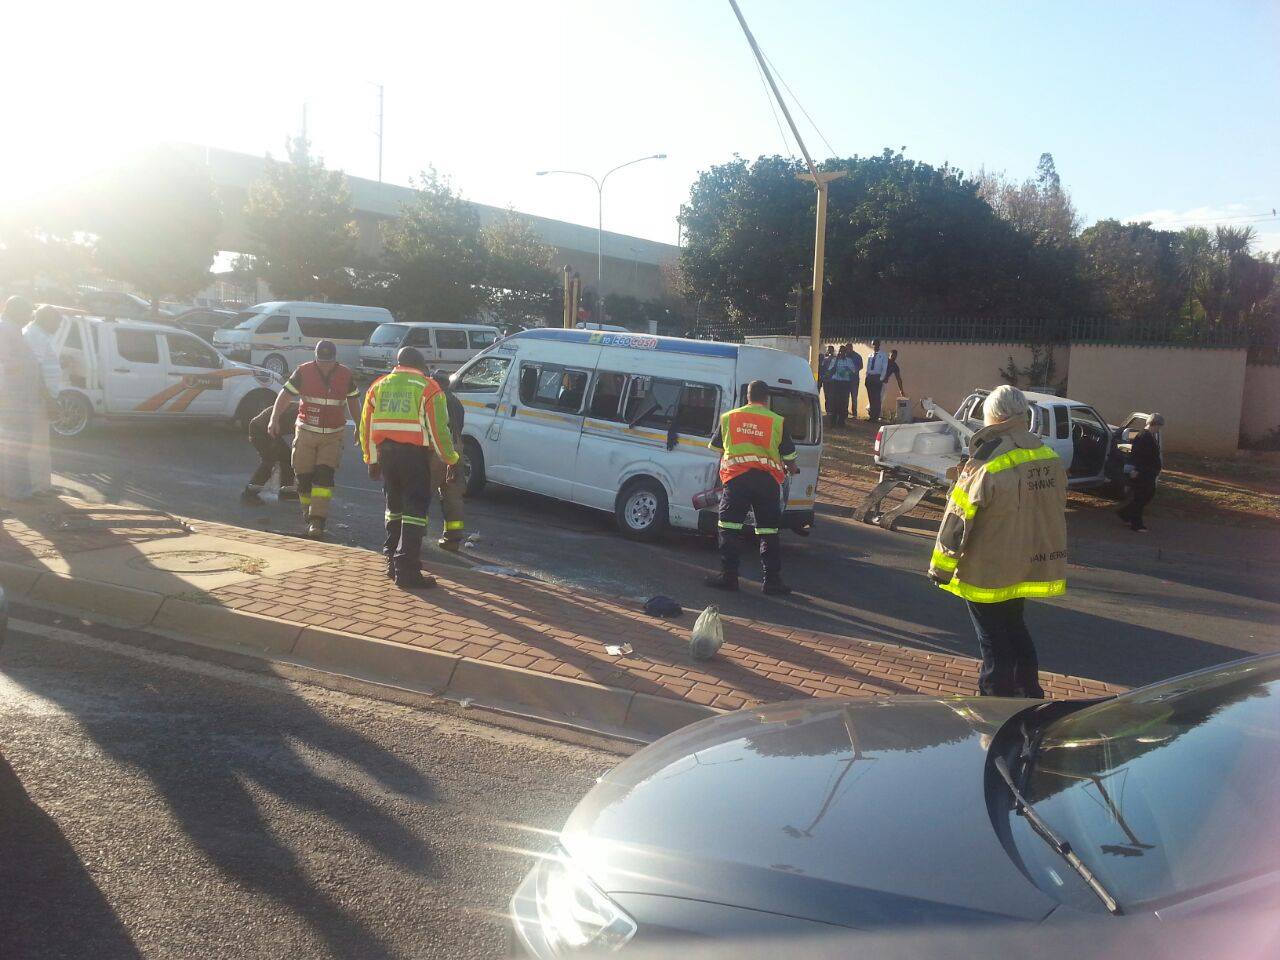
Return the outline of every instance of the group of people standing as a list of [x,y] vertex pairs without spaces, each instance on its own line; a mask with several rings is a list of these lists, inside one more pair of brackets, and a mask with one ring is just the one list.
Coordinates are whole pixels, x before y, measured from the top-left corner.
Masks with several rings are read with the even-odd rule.
[[355,437],[372,479],[381,480],[384,486],[387,574],[398,586],[410,589],[434,586],[435,580],[421,572],[421,551],[432,494],[440,495],[446,524],[438,545],[444,550],[458,551],[465,535],[459,453],[465,408],[449,391],[449,378],[441,371],[429,376],[422,353],[412,347],[400,350],[394,370],[370,384],[362,402],[351,369],[337,361],[336,344],[323,340],[316,344],[314,360],[300,365],[288,379],[273,405],[251,421],[248,435],[261,460],[241,496],[246,503],[260,502],[260,494],[275,472],[279,474],[280,499],[300,502],[308,536],[322,539],[335,490],[336,472],[345,446],[347,415],[356,423]]
[[8,298],[0,314],[0,496],[13,502],[53,494],[49,442],[50,418],[56,412],[58,396],[62,387],[62,368],[51,338],[61,323],[61,316],[55,308],[44,305],[37,311],[25,297],[13,296]]
[[833,426],[844,426],[851,415],[856,421],[860,386],[865,386],[868,399],[868,421],[880,422],[882,418],[882,391],[895,377],[900,395],[904,392],[897,350],[883,352],[879,339],[872,342],[872,351],[865,364],[865,378],[862,374],[864,365],[863,357],[848,342],[838,347],[829,344],[819,361],[818,380],[826,410]]

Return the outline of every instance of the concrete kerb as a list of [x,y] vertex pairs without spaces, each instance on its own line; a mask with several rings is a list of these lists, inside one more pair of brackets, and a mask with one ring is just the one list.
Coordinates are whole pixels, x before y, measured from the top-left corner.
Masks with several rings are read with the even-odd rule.
[[466,659],[421,648],[244,612],[205,601],[176,597],[0,562],[0,583],[28,602],[43,607],[97,616],[117,626],[147,629],[200,646],[246,653],[272,661],[294,663],[336,675],[563,723],[605,734],[652,740],[696,720],[722,712],[686,702],[480,660]]

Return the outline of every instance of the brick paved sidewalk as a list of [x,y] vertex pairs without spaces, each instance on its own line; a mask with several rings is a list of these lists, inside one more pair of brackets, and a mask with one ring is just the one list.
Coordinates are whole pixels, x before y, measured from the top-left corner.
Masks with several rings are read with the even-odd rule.
[[[185,521],[159,512],[62,500],[5,520],[0,535],[0,560],[15,562],[197,533],[319,555],[323,562],[277,576],[257,576],[203,593],[202,601],[239,611],[453,655],[728,710],[765,702],[812,696],[867,696],[896,693],[971,694],[976,691],[977,661],[878,642],[860,641],[725,616],[725,644],[717,659],[705,663],[692,660],[687,641],[697,610],[674,621],[660,621],[613,599],[530,580],[482,573],[467,566],[427,562],[441,585],[419,593],[404,592],[385,579],[383,558],[369,551],[308,541],[204,521]],[[1096,681],[1047,673],[1041,676],[1050,696],[1094,696],[1123,689]],[[610,657],[604,645],[631,643],[632,654]],[[727,597],[722,613],[732,611],[733,597]]]

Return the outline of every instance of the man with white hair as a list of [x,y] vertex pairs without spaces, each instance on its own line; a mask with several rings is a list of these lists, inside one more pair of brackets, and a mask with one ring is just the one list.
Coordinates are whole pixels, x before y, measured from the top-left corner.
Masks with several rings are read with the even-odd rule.
[[1148,417],[1145,429],[1132,440],[1129,465],[1133,469],[1128,478],[1132,499],[1119,512],[1121,519],[1130,525],[1133,532],[1147,532],[1143,519],[1143,511],[1154,495],[1157,478],[1162,469],[1162,456],[1160,440],[1160,431],[1166,421],[1161,413],[1153,413]]
[[1067,471],[1054,451],[1028,430],[1028,400],[1019,389],[1005,384],[990,392],[983,406],[985,426],[971,437],[970,454],[951,492],[931,560],[929,575],[941,588],[966,600],[983,656],[978,688],[981,695],[1042,698],[1036,651],[1024,619],[1024,599],[1054,597],[1065,592],[1067,545],[1065,514]]

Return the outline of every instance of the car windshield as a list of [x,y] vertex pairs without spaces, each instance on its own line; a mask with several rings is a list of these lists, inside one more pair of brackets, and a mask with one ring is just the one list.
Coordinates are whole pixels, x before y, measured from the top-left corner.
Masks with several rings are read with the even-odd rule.
[[1280,658],[1232,665],[1208,674],[1173,680],[1072,713],[1046,727],[1024,792],[1039,814],[1073,849],[1125,906],[1187,896],[1280,868]]

